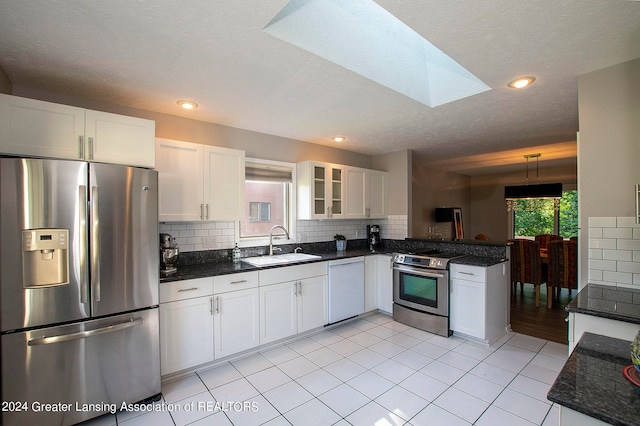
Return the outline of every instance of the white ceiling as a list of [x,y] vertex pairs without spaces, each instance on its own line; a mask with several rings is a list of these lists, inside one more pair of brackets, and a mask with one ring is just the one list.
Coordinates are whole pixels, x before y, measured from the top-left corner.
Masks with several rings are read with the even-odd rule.
[[[568,152],[565,142],[574,141],[578,128],[577,75],[640,57],[640,2],[621,0],[379,0],[375,1],[491,87],[490,91],[433,108],[424,105],[339,66],[271,36],[262,30],[286,4],[287,0],[106,0],[0,0],[0,64],[13,84],[221,124],[374,155],[405,149],[415,150],[415,156],[441,168],[470,174],[496,157],[483,154],[507,151],[498,157],[523,165],[522,153],[545,150],[540,165],[553,151]],[[533,87],[520,91],[507,88],[506,83],[523,74],[538,78]],[[180,111],[175,101],[189,98],[201,106],[192,112]],[[338,145],[329,138],[344,134],[348,139]]]

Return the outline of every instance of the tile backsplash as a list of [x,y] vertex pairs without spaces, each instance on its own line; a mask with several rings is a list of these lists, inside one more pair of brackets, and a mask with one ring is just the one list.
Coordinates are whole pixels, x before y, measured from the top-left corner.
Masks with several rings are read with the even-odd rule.
[[[296,243],[313,243],[333,240],[335,234],[343,234],[349,239],[366,239],[366,227],[369,223],[381,226],[381,238],[404,240],[408,235],[408,220],[406,215],[393,215],[383,219],[352,219],[330,220],[297,220],[296,225]],[[232,221],[220,221],[216,222],[160,222],[159,227],[160,232],[170,233],[175,238],[182,252],[187,252],[226,249],[232,248],[237,240],[237,231],[236,223]]]
[[629,287],[640,287],[640,225],[636,225],[634,217],[590,217],[588,223],[589,238],[588,242],[589,278],[589,283]]

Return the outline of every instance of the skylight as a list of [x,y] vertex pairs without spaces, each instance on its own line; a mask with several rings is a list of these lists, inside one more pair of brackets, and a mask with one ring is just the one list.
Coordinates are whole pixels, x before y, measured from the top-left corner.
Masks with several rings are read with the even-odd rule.
[[271,21],[263,30],[269,34],[359,74],[371,80],[428,106],[434,107],[490,90],[489,86],[402,22],[371,0],[291,0]]

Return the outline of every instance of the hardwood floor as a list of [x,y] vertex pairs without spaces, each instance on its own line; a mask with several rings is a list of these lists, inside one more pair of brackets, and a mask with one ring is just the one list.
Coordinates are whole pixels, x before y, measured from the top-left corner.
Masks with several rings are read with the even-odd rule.
[[553,300],[552,308],[548,310],[546,302],[547,298],[546,285],[541,286],[540,299],[540,308],[535,308],[535,287],[530,284],[525,284],[522,293],[519,284],[516,290],[511,296],[511,322],[512,330],[516,332],[563,344],[568,344],[568,325],[565,319],[569,316],[564,308],[579,291],[573,289],[570,296],[568,289],[562,289],[559,298]]

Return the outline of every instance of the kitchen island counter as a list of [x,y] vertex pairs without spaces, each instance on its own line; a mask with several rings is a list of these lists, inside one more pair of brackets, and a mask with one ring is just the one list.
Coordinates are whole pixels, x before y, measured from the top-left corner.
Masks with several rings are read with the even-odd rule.
[[633,387],[629,381],[624,378],[622,371],[624,367],[631,364],[630,353],[630,342],[623,340],[586,332],[582,337],[553,384],[547,396],[549,400],[569,409],[614,425],[640,425],[640,396],[634,393]]
[[588,284],[585,288],[581,289],[576,297],[566,306],[565,310],[570,313],[574,313],[585,314],[593,316],[636,324],[640,324],[640,290],[603,285],[593,284]]

